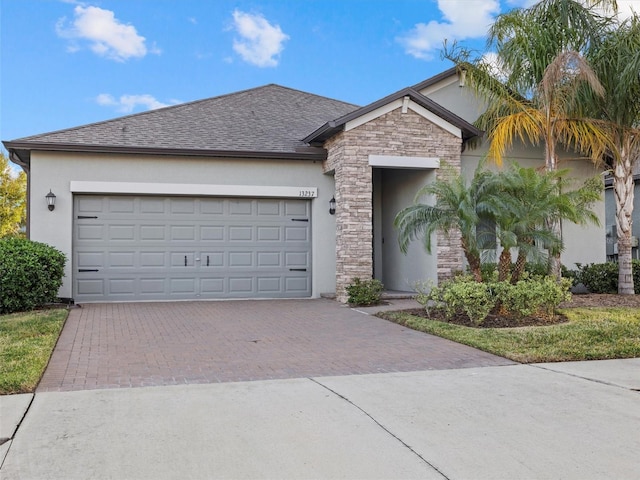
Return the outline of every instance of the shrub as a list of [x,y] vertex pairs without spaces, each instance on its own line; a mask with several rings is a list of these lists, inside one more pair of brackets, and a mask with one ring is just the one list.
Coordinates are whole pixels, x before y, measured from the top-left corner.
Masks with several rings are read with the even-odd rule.
[[545,276],[543,277],[534,277],[519,281],[515,285],[505,282],[501,282],[494,287],[499,303],[506,314],[516,317],[524,317],[534,315],[549,318],[553,317],[555,310],[561,302],[570,300],[571,296],[569,289],[571,285],[571,279],[562,279],[560,283],[556,282],[555,277]]
[[425,309],[428,314],[433,310],[441,310],[447,318],[462,314],[467,316],[474,324],[480,325],[486,318],[495,305],[495,299],[488,284],[477,282],[470,275],[459,275],[450,280],[443,282],[441,286],[426,285],[431,288],[427,293],[424,285],[417,288],[418,294],[416,299]]
[[346,287],[347,294],[349,295],[348,299],[348,303],[352,305],[366,306],[379,304],[381,300],[381,296],[384,286],[378,279],[362,280],[359,278],[355,278],[351,284]]
[[[588,264],[584,266],[577,264],[578,270],[577,276],[578,280],[584,284],[591,293],[596,293],[605,294],[603,293],[616,294],[618,291],[618,272],[619,268],[617,262],[607,262],[596,264]],[[632,272],[635,292],[640,294],[640,260],[632,260]]]
[[555,310],[562,301],[570,300],[569,288],[572,282],[568,279],[564,279],[558,284],[553,276],[538,277],[528,277],[518,282],[514,285],[507,281],[483,283],[477,282],[470,276],[460,276],[445,282],[440,286],[431,286],[430,291],[426,291],[425,284],[416,289],[418,293],[416,299],[425,309],[428,315],[433,311],[440,311],[448,318],[458,315],[466,315],[475,325],[481,325],[491,312],[499,309],[501,314],[512,317],[519,318],[533,315],[550,318],[554,315]]
[[57,299],[57,292],[61,285],[66,260],[64,254],[52,247],[45,244],[20,238],[7,238],[0,240],[0,314],[29,310]]
[[601,294],[608,293],[617,293],[618,289],[618,264],[614,262],[608,262],[604,263],[582,265],[577,263],[578,273],[577,277],[591,293],[597,293]]

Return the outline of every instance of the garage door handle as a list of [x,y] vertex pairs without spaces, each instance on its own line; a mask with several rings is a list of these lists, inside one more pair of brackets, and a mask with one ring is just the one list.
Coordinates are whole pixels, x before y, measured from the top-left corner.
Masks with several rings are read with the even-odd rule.
[[206,267],[207,265],[208,267],[210,262],[209,259],[209,255],[207,255]]
[[87,216],[79,215],[78,214],[77,219],[96,219],[99,217],[97,216]]
[[82,272],[97,272],[100,270],[96,269],[80,269],[77,271]]
[[187,264],[187,257],[185,254],[184,259],[184,265],[186,268]]
[[305,268],[291,268],[288,270],[293,271],[302,271],[306,272],[308,270]]
[[305,222],[309,222],[309,219],[299,219],[293,218],[292,221]]

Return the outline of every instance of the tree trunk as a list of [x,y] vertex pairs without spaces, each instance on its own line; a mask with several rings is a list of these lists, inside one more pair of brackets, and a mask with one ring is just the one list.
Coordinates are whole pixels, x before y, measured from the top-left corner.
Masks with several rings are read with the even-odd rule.
[[504,247],[499,257],[498,270],[498,281],[505,281],[508,279],[511,272],[511,256],[510,249]]
[[469,268],[476,282],[482,282],[481,263],[480,258],[473,255],[467,254],[466,257],[469,264]]
[[624,148],[620,150],[621,156],[615,164],[613,185],[616,208],[616,221],[618,241],[618,262],[619,266],[618,283],[618,293],[622,295],[632,295],[635,293],[634,288],[632,270],[632,247],[631,243],[632,231],[632,219],[634,196],[634,186],[631,156],[629,150]]
[[526,264],[527,259],[527,255],[524,250],[520,248],[514,269],[512,274],[511,281],[512,284],[516,284],[521,278],[524,272]]
[[[545,167],[548,172],[557,171],[557,158],[555,148],[555,135],[551,132],[546,136],[545,149]],[[561,280],[561,260],[560,258],[561,250],[556,251],[549,251],[549,263],[550,275],[556,278],[557,282]],[[549,229],[557,238],[562,239],[562,229],[560,221],[551,217],[546,224]]]

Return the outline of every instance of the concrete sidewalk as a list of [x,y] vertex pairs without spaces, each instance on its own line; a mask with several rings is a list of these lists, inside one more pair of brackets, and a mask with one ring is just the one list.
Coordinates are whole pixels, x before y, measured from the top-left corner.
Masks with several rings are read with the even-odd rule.
[[[638,479],[640,464],[640,359],[552,364],[496,366],[490,367],[196,385],[38,393],[12,442],[5,443],[8,452],[0,473],[3,479],[170,478],[384,478],[459,479]],[[5,398],[1,398],[0,410],[5,423]]]

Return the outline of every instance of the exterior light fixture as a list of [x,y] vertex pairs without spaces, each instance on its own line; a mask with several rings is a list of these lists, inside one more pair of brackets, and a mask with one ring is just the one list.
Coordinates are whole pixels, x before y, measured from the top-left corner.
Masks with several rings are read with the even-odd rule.
[[329,213],[332,215],[334,215],[336,211],[336,202],[335,197],[331,197],[333,198],[329,201]]
[[49,211],[53,211],[55,209],[55,205],[56,195],[52,193],[51,188],[50,191],[45,197],[47,202],[47,204]]

